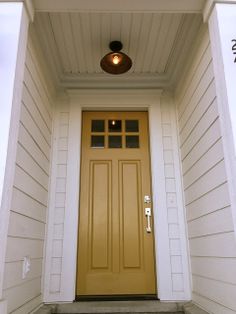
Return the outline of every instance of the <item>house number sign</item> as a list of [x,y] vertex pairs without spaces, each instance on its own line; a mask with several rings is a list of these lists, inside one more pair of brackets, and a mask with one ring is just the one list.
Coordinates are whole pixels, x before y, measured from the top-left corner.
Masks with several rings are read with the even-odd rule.
[[236,39],[233,39],[231,40],[233,44],[232,45],[232,51],[235,56],[234,63],[236,63]]

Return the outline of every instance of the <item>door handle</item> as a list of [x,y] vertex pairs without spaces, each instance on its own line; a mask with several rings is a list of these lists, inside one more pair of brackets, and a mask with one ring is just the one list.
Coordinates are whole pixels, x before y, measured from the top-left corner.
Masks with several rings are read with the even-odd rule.
[[147,218],[147,225],[146,229],[147,233],[151,233],[152,229],[151,231],[151,224],[150,220],[151,214],[151,208],[145,208],[145,215]]

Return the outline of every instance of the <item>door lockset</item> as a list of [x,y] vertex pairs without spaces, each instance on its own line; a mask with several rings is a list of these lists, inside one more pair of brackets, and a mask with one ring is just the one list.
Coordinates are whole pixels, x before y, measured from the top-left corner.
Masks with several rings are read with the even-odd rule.
[[148,204],[151,203],[151,197],[149,195],[145,195],[144,198],[144,203]]
[[151,208],[145,208],[145,216],[147,216],[147,224],[146,231],[149,233],[151,233],[151,225],[150,221],[151,213]]

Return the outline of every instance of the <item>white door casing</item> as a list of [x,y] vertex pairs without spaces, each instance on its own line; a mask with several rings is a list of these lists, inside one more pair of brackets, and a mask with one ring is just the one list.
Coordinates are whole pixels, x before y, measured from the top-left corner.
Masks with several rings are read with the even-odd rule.
[[[81,114],[83,110],[94,110],[148,111],[149,115],[150,148],[152,176],[153,208],[155,235],[155,243],[157,270],[158,296],[161,300],[190,300],[190,290],[189,275],[184,216],[180,175],[176,124],[175,119],[175,110],[170,97],[161,97],[162,90],[68,90],[69,99],[62,100],[62,105],[58,106],[55,126],[55,145],[60,148],[59,137],[60,122],[68,114],[68,133],[67,137],[68,145],[65,160],[67,167],[64,201],[64,227],[63,234],[56,239],[52,232],[48,233],[46,253],[44,302],[66,301],[70,302],[74,300],[75,294],[77,247],[79,190],[80,166],[81,124]],[[58,151],[55,147],[52,163],[56,166],[52,169],[50,212],[48,224],[48,230],[53,229],[54,210],[56,210],[55,197],[57,182],[56,167]],[[53,274],[49,266],[54,258],[61,259],[61,266],[57,274]],[[58,244],[59,237],[61,241],[61,248],[54,257],[52,252],[54,243]]]

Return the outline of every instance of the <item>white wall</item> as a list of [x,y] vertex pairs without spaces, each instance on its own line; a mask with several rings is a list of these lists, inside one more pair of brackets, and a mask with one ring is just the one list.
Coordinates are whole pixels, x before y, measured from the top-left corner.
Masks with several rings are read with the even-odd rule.
[[[48,190],[50,167],[51,137],[52,129],[52,98],[44,75],[42,71],[43,65],[40,61],[38,47],[34,47],[33,37],[30,37],[28,41],[25,68],[22,97],[19,133],[18,139],[12,202],[11,206],[6,255],[3,294],[4,298],[8,300],[8,313],[26,314],[41,303],[41,286],[43,255],[45,232],[45,227],[47,212]],[[31,264],[30,270],[25,279],[22,279],[22,270],[23,260],[26,256],[30,258]]]
[[55,114],[54,133],[52,178],[51,182],[50,209],[48,225],[48,232],[46,256],[44,302],[73,301],[75,296],[77,237],[78,216],[79,212],[78,206],[80,154],[81,114],[82,109],[105,110],[149,110],[153,190],[153,210],[154,214],[157,269],[158,295],[162,300],[190,300],[188,261],[186,247],[186,239],[179,167],[179,160],[176,127],[176,113],[174,104],[171,96],[165,95],[160,99],[159,91],[127,90],[116,90],[102,91],[94,90],[88,91],[78,90],[70,93],[71,100],[62,97],[58,102]]
[[221,130],[216,92],[211,49],[208,30],[205,25],[196,40],[196,44],[190,57],[187,68],[178,86],[175,99],[178,111],[179,134],[185,199],[192,274],[192,281],[193,301],[211,313],[218,314],[233,314],[236,310],[236,244],[226,172]]

